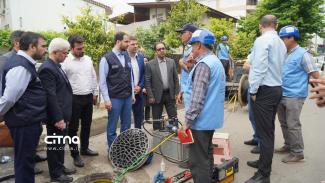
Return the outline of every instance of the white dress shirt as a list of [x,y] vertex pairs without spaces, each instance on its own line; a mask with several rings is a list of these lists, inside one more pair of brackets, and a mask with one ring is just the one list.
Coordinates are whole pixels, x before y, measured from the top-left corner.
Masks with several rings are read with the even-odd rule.
[[131,58],[131,62],[134,78],[134,86],[138,86],[139,81],[140,77],[140,72],[138,63],[136,57],[138,56],[136,55],[133,57],[129,57]]
[[71,85],[73,92],[74,95],[85,95],[92,94],[95,96],[99,95],[98,94],[98,89],[97,78],[93,63],[90,57],[86,55],[80,58],[77,58],[70,53],[69,54],[65,60],[61,65],[62,65],[62,69],[65,71]]

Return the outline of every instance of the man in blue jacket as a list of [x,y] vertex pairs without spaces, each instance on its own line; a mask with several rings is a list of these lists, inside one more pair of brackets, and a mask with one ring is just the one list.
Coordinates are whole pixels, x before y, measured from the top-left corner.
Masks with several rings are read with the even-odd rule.
[[144,103],[142,90],[144,87],[144,78],[145,70],[144,61],[144,57],[142,53],[138,52],[138,45],[137,38],[133,36],[130,36],[129,39],[130,40],[128,48],[128,54],[131,60],[132,72],[133,76],[134,88],[135,99],[136,101],[132,106],[134,121],[134,127],[137,128],[141,129],[141,125],[143,120],[143,109]]
[[276,153],[289,153],[289,155],[283,158],[281,162],[288,163],[297,162],[305,158],[303,153],[304,147],[300,118],[301,111],[305,100],[308,95],[308,80],[309,76],[318,79],[320,75],[314,60],[308,51],[298,45],[297,40],[300,39],[300,34],[298,28],[290,25],[284,27],[279,31],[279,35],[287,47],[287,57],[286,62],[283,68],[282,79],[283,82],[282,87],[283,93],[277,112],[281,127],[284,139],[284,146],[275,150]]
[[185,88],[184,93],[184,100],[186,113],[185,116],[185,123],[182,127],[182,131],[189,129],[191,129],[195,143],[189,144],[189,154],[190,168],[195,183],[208,183],[212,182],[213,164],[214,164],[212,148],[212,139],[214,130],[222,127],[224,120],[224,108],[225,86],[225,75],[223,67],[220,61],[212,52],[215,41],[214,35],[208,29],[199,29],[194,32],[189,43],[192,45],[192,53],[194,58],[197,63],[192,70],[189,75],[188,83]]

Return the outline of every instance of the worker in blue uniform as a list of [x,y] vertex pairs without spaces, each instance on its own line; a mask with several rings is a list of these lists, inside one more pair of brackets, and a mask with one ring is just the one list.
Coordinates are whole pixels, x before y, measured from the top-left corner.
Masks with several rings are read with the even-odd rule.
[[224,68],[226,76],[226,80],[228,81],[230,80],[230,76],[229,72],[232,64],[232,58],[230,54],[230,50],[228,45],[227,44],[229,38],[227,37],[229,36],[222,36],[220,39],[221,42],[219,44],[217,48],[217,55],[221,62]]
[[308,78],[310,76],[316,79],[320,76],[318,69],[312,56],[307,50],[299,46],[296,40],[300,39],[300,34],[298,28],[291,25],[280,28],[279,35],[287,47],[287,58],[283,67],[282,80],[282,89],[283,91],[281,100],[277,110],[278,118],[280,122],[284,140],[284,146],[275,150],[276,153],[290,153],[282,159],[282,162],[289,163],[297,162],[305,158],[303,153],[304,147],[300,118],[301,111],[305,100],[308,95]]
[[188,44],[192,36],[193,32],[197,30],[197,28],[194,24],[188,23],[189,24],[185,24],[182,28],[176,30],[180,35],[180,37],[181,41],[184,46],[183,56],[181,60],[180,59],[179,64],[181,68],[181,73],[180,80],[181,92],[183,92],[185,86],[187,81],[188,75],[191,69],[191,67],[189,67],[190,63],[188,63],[193,61],[193,58],[191,54],[192,52],[192,46],[189,44]]
[[194,32],[189,43],[192,45],[192,55],[196,62],[195,65],[189,74],[188,82],[185,86],[184,93],[184,101],[186,113],[185,116],[185,123],[182,127],[181,131],[183,132],[190,128],[195,142],[189,145],[189,153],[190,169],[193,175],[194,183],[212,182],[213,164],[212,139],[215,129],[223,127],[224,117],[225,78],[225,74],[221,63],[217,57],[212,51],[215,43],[215,37],[208,29],[199,29]]

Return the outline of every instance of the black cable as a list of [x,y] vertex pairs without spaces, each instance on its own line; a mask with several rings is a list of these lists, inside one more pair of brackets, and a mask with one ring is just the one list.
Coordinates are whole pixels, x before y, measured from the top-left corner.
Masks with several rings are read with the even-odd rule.
[[[177,164],[188,161],[190,159],[184,159],[186,160],[180,161],[174,160],[170,158],[163,154],[163,152],[161,148],[161,147],[160,145],[159,150],[160,152],[163,157],[168,161],[172,163]],[[169,136],[171,134],[167,134],[169,135],[164,136],[160,142],[162,142],[165,138]]]
[[142,126],[143,128],[147,133],[153,137],[153,133],[152,135],[145,127],[145,123],[147,123],[147,121],[145,119],[142,123]]
[[0,177],[0,182],[10,179],[15,177],[15,175],[14,174],[11,174],[7,175]]

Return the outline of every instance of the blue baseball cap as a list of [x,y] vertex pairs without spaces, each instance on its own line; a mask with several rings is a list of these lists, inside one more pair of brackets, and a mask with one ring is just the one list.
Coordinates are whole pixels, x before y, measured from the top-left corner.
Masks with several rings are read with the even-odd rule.
[[190,41],[189,40],[189,44],[192,44],[196,42],[199,42],[205,45],[215,44],[216,39],[212,32],[207,29],[199,29],[195,31],[192,35],[192,37]]
[[176,32],[182,32],[189,31],[193,33],[194,32],[198,29],[198,27],[191,23],[187,23],[189,24],[185,24],[182,28],[176,30]]
[[228,37],[226,36],[222,36],[220,40],[223,41],[227,41],[228,39]]
[[294,26],[290,25],[289,25],[287,26],[286,26],[280,29],[279,34],[280,38],[287,37],[291,37],[291,36],[296,38],[298,39],[300,38],[300,34],[298,28]]

